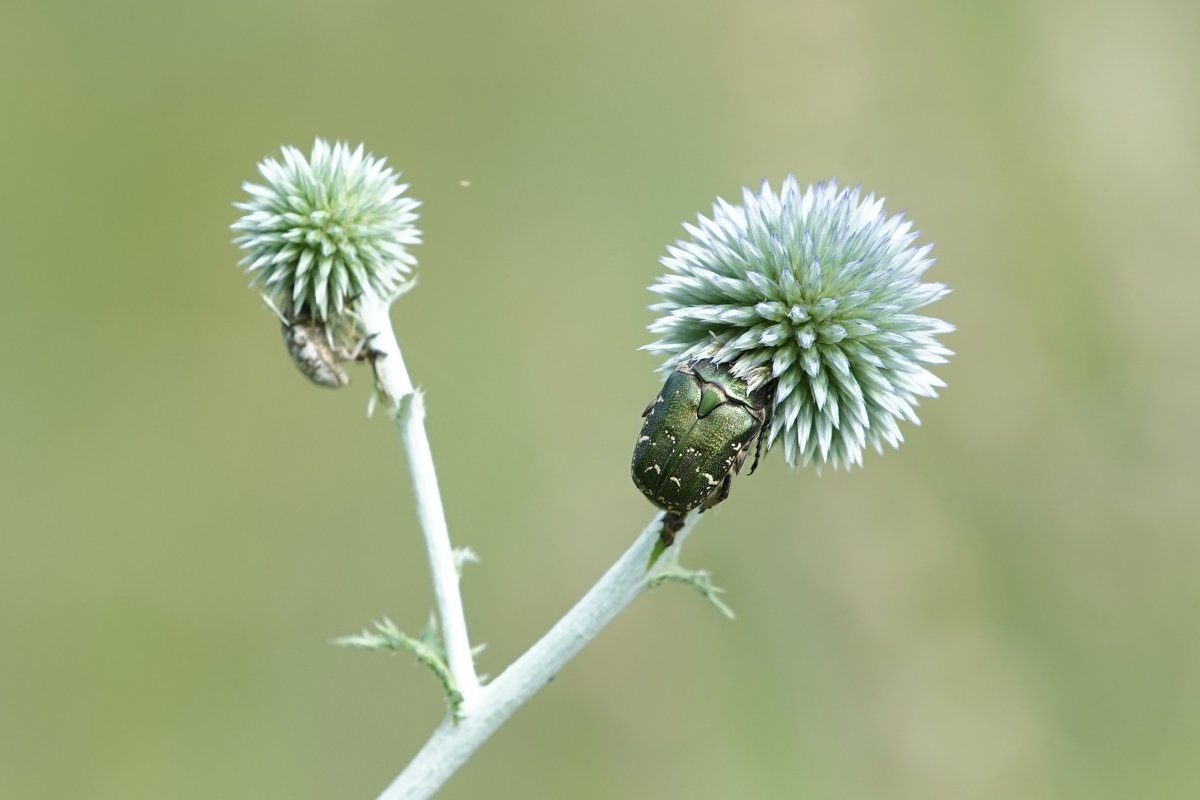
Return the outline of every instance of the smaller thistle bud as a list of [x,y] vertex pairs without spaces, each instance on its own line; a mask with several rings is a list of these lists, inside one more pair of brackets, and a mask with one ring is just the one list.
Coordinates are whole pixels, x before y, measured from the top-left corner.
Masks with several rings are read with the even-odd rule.
[[882,453],[883,442],[897,447],[903,438],[898,424],[902,418],[919,425],[915,410],[919,397],[933,397],[944,384],[925,365],[945,363],[951,352],[935,338],[954,329],[949,323],[913,312],[949,293],[944,284],[920,282],[923,274],[932,264],[931,245],[915,245],[918,234],[900,214],[888,218],[873,194],[861,200],[859,189],[840,189],[835,180],[801,190],[794,176],[788,176],[777,194],[765,181],[759,193],[745,189],[740,207],[717,199],[712,216],[684,226],[691,238],[677,242],[661,261],[669,271],[649,288],[662,298],[650,308],[662,315],[648,328],[661,337],[644,349],[670,355],[661,368],[668,371],[702,359],[724,364],[753,391],[764,386],[774,387],[767,448],[780,441],[789,465],[829,463],[836,468],[861,463],[865,446]]
[[339,141],[332,146],[317,138],[308,159],[294,147],[282,147],[282,162],[267,157],[257,166],[266,184],[242,184],[250,199],[234,205],[246,213],[230,227],[241,233],[233,241],[247,252],[239,263],[252,277],[252,282],[287,320],[308,319],[332,332],[345,326],[355,300],[367,295],[389,302],[411,287],[416,261],[407,248],[422,241],[415,225],[417,201],[404,195],[408,187],[385,162]]

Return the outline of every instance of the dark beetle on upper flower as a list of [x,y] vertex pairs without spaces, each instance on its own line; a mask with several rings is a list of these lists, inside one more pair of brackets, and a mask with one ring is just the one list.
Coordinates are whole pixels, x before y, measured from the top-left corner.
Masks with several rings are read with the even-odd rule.
[[732,476],[738,472],[757,438],[756,457],[750,472],[756,468],[762,445],[762,436],[769,424],[773,384],[767,384],[750,393],[747,382],[732,375],[727,366],[704,360],[679,367],[669,376],[660,392],[643,413],[644,421],[633,455],[632,474],[634,483],[649,500],[663,510],[680,515],[699,507],[702,512],[728,498]]

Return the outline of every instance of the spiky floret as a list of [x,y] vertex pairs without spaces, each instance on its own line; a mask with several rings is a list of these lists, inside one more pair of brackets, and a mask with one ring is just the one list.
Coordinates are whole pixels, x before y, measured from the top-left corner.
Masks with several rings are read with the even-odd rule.
[[367,293],[389,302],[411,285],[416,261],[407,248],[420,242],[420,231],[415,227],[417,200],[403,195],[409,186],[397,182],[399,174],[359,146],[352,151],[346,143],[329,144],[317,138],[308,157],[289,145],[282,148],[282,161],[267,157],[257,166],[265,184],[242,184],[250,199],[234,204],[246,213],[230,227],[241,233],[233,241],[248,252],[240,262],[261,292],[287,315],[306,315],[321,323],[336,322],[346,314],[352,301]]
[[711,216],[683,226],[691,238],[677,242],[661,261],[669,271],[649,288],[662,298],[650,308],[662,315],[648,328],[660,338],[645,349],[671,355],[663,364],[664,371],[703,357],[730,365],[732,373],[749,381],[752,389],[774,380],[773,416],[767,446],[781,442],[788,464],[828,463],[836,467],[860,464],[867,445],[881,452],[884,441],[896,447],[903,439],[898,423],[902,418],[919,425],[915,410],[919,397],[933,397],[944,384],[925,365],[945,363],[951,352],[935,338],[954,329],[947,322],[913,312],[949,293],[944,284],[920,282],[932,262],[930,245],[916,245],[918,234],[901,215],[885,216],[882,199],[838,186],[836,180],[802,189],[790,175],[777,194],[765,181],[758,193],[745,189],[741,206],[717,199]]

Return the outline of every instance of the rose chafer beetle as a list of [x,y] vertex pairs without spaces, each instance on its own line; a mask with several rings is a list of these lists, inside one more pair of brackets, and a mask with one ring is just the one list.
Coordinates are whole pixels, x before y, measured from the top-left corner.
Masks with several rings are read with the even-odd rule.
[[755,460],[750,473],[757,467],[762,445],[762,435],[768,426],[773,385],[768,383],[751,392],[746,381],[732,375],[727,366],[704,360],[680,367],[668,377],[661,391],[643,413],[644,421],[633,455],[632,475],[635,485],[652,503],[673,515],[682,515],[694,509],[706,510],[728,498],[732,476],[739,472],[753,444],[757,439]]

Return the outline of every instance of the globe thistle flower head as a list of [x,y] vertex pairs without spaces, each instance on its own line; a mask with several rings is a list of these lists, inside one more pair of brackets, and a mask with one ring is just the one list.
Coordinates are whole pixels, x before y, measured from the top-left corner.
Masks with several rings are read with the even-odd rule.
[[412,285],[416,261],[407,248],[420,242],[420,232],[415,226],[417,201],[404,194],[408,187],[384,161],[364,152],[362,145],[352,150],[342,141],[331,145],[317,138],[308,157],[295,148],[283,146],[281,161],[268,157],[257,165],[265,184],[242,184],[250,199],[234,205],[246,213],[230,227],[240,233],[233,241],[247,252],[240,262],[266,297],[289,316],[308,316],[320,323],[338,322],[349,313],[352,302],[366,293],[389,302]]
[[802,189],[791,175],[776,193],[765,181],[759,193],[744,189],[742,206],[717,200],[711,217],[684,226],[690,238],[678,241],[661,261],[668,271],[649,288],[662,298],[650,308],[662,315],[648,327],[661,338],[644,348],[669,355],[662,368],[668,371],[701,358],[727,364],[734,375],[748,381],[750,390],[771,383],[774,387],[767,447],[780,443],[789,465],[830,463],[834,468],[861,464],[864,447],[898,446],[903,438],[898,424],[903,418],[919,425],[915,410],[920,397],[933,397],[944,383],[928,370],[928,365],[945,363],[951,352],[936,339],[954,328],[944,321],[914,312],[948,293],[944,284],[921,282],[922,275],[932,264],[931,245],[916,245],[918,234],[901,215],[885,216],[882,200],[828,181]]

